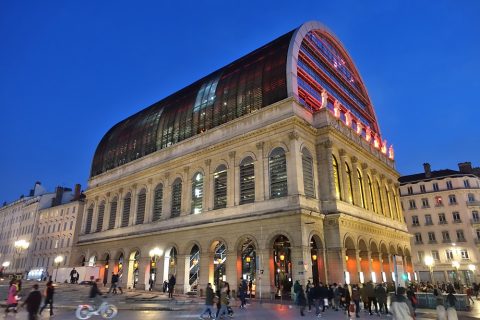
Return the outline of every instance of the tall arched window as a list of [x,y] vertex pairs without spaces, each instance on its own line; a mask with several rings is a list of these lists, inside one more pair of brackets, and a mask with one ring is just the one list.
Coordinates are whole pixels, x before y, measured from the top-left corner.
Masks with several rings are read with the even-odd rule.
[[392,191],[393,195],[393,200],[395,208],[395,213],[397,217],[398,222],[399,221],[402,221],[401,214],[399,210],[398,203],[397,204],[398,199],[397,198],[396,191],[394,190]]
[[160,219],[162,213],[163,207],[163,184],[158,184],[154,192],[154,197],[153,210],[152,221],[156,221]]
[[240,171],[240,204],[251,203],[255,202],[255,177],[253,159],[250,157],[246,157],[241,161],[239,169]]
[[122,214],[121,227],[127,227],[129,224],[130,213],[131,201],[131,194],[129,193],[128,192],[124,198],[124,200]]
[[348,184],[348,191],[347,189],[349,199],[347,200],[350,202],[354,204],[355,204],[353,193],[353,192],[352,173],[349,167],[348,163],[345,162],[345,166],[346,176]]
[[306,196],[311,197],[315,197],[314,183],[313,164],[313,159],[308,149],[303,147],[302,152],[302,163],[303,175],[304,191]]
[[99,206],[98,211],[98,218],[97,223],[96,232],[100,232],[101,231],[103,227],[103,223],[105,210],[105,201],[102,201]]
[[379,206],[380,212],[378,213],[383,214],[384,214],[383,201],[382,197],[382,193],[380,185],[378,181],[377,182],[377,189],[379,201]]
[[370,199],[370,209],[374,212],[376,212],[376,198],[375,198],[373,186],[370,176],[367,175],[368,184]]
[[335,156],[332,155],[333,176],[333,177],[335,189],[335,194],[337,199],[342,199],[341,184],[340,178],[339,174],[338,163],[335,157]]
[[227,169],[225,165],[221,165],[215,170],[214,177],[214,209],[225,208],[227,203]]
[[115,226],[116,218],[117,206],[118,204],[117,197],[114,197],[110,205],[110,214],[109,218],[108,229],[113,229]]
[[137,207],[136,224],[143,224],[144,222],[145,215],[146,201],[146,190],[144,189],[142,189],[139,193],[137,197]]
[[270,188],[270,198],[277,198],[284,197],[288,195],[287,173],[286,158],[284,148],[276,148],[270,153],[269,160]]
[[390,193],[388,187],[389,186],[385,186],[386,195],[387,199],[386,199],[387,201],[388,211],[390,218],[394,219],[393,215],[391,199]]
[[182,182],[180,178],[177,178],[172,185],[172,197],[171,204],[172,202],[171,215],[172,217],[176,217],[180,215],[181,211],[182,191]]
[[357,169],[358,185],[359,185],[360,193],[360,203],[363,208],[366,208],[365,191],[364,187],[363,178],[361,174],[360,170]]
[[193,214],[197,214],[202,212],[203,192],[203,177],[202,173],[198,172],[193,176],[192,183],[192,198],[191,213]]
[[85,232],[87,234],[89,234],[91,231],[93,216],[94,206],[93,204],[88,208],[87,213],[86,219]]

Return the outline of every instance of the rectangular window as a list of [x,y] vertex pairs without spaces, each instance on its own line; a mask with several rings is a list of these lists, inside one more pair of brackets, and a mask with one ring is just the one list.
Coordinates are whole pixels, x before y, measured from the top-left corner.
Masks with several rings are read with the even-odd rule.
[[69,229],[72,230],[73,226],[73,220],[72,222],[71,220]]
[[412,225],[415,226],[419,226],[419,221],[418,216],[414,215],[416,216],[412,216]]
[[460,223],[462,222],[460,216],[459,212],[453,212],[452,214],[453,218],[453,222],[456,223]]
[[476,229],[476,232],[477,240],[480,240],[480,229]]
[[455,195],[449,195],[449,204],[451,205],[455,205],[457,204],[456,197]]
[[450,190],[453,189],[452,181],[446,181],[447,190],[448,189]]
[[433,185],[433,190],[435,191],[439,191],[439,188],[438,183],[433,183],[432,187]]
[[415,242],[416,244],[420,244],[423,243],[422,237],[421,233],[415,233]]
[[446,259],[450,261],[454,259],[453,252],[452,250],[446,250]]
[[421,193],[426,193],[426,190],[425,185],[420,185],[420,189]]
[[428,232],[429,242],[430,243],[436,243],[436,239],[435,234],[434,232]]
[[430,207],[429,204],[428,198],[422,198],[422,208],[428,208]]
[[480,221],[480,217],[478,211],[472,211],[472,221],[474,222],[478,222]]
[[462,259],[469,259],[468,251],[466,250],[461,250],[460,253]]
[[413,188],[414,187],[410,186],[408,187],[407,188],[408,194],[411,195],[413,194]]
[[433,221],[431,216],[432,215],[428,214],[426,215],[425,216],[425,225],[433,225]]
[[451,242],[450,238],[449,233],[448,231],[442,231],[442,239],[444,243],[449,243]]
[[440,207],[438,206],[443,206],[443,201],[441,196],[436,196],[435,199],[435,206]]
[[412,210],[416,209],[416,205],[415,200],[409,200],[409,209]]
[[445,213],[440,213],[438,214],[439,220],[439,224],[447,224],[447,222],[446,218]]
[[432,251],[432,256],[435,261],[439,261],[440,259],[439,252],[435,250]]
[[424,252],[422,251],[418,251],[418,258],[421,263],[425,262],[424,261]]
[[460,242],[465,242],[465,239],[463,230],[458,230],[456,231],[457,237],[457,241]]
[[470,185],[469,180],[464,180],[464,187],[466,188],[470,188]]
[[470,193],[468,195],[468,202],[475,202],[475,198],[474,194]]

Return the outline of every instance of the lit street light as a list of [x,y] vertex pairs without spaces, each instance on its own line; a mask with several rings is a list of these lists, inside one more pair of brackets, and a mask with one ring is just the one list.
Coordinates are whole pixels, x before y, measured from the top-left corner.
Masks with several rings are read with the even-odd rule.
[[455,270],[455,280],[459,283],[460,283],[458,275],[458,269],[459,271],[460,263],[457,261],[453,261],[452,263],[452,267],[455,268],[456,272]]
[[57,256],[54,260],[54,262],[55,262],[57,266],[56,271],[54,282],[56,282],[59,266],[63,260],[63,256],[59,256],[61,255]]
[[[28,248],[30,244],[28,241],[22,239],[14,242],[15,253],[19,255],[20,255],[22,251],[28,249]],[[16,271],[16,267],[15,254],[13,259],[15,269]]]
[[425,265],[429,268],[430,274],[431,283],[433,284],[434,283],[433,276],[433,269],[434,261],[433,257],[429,256],[426,256],[424,259]]

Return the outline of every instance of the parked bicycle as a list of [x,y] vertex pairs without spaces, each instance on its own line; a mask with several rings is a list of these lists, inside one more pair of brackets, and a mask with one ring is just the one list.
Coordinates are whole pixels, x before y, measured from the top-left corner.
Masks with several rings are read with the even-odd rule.
[[77,307],[75,315],[76,315],[77,319],[82,319],[80,320],[88,319],[93,316],[97,316],[99,315],[106,319],[112,319],[117,315],[118,311],[117,307],[112,304],[108,304],[105,300],[99,307],[98,309],[91,305],[86,304],[80,305]]

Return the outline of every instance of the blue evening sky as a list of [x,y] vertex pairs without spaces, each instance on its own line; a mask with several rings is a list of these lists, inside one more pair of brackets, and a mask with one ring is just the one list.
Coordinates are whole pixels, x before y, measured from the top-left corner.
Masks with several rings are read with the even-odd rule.
[[478,129],[480,78],[480,1],[455,0],[323,1],[91,1],[25,1],[3,0],[0,4],[0,195],[0,202],[14,200],[29,190],[37,179],[51,191],[58,185],[72,186],[79,182],[85,190],[95,147],[106,131],[119,121],[310,20],[318,20],[331,29],[345,45],[360,71],[375,107],[383,137],[395,146],[397,168],[402,175],[421,172],[423,162],[430,162],[433,170],[446,168],[457,169],[457,162],[471,161],[475,167],[480,165],[480,136]]

